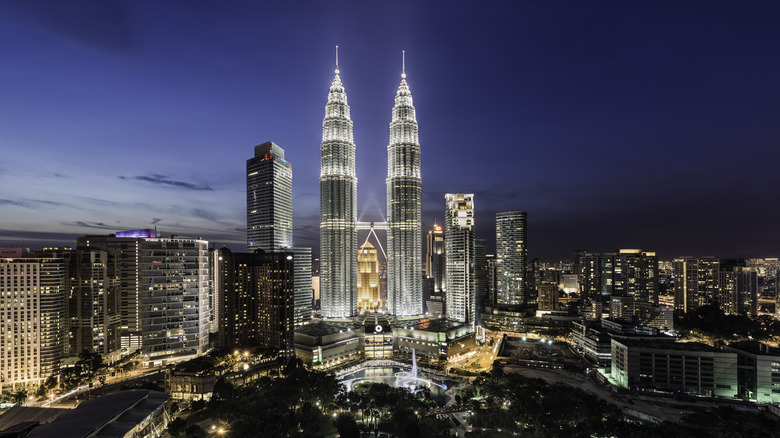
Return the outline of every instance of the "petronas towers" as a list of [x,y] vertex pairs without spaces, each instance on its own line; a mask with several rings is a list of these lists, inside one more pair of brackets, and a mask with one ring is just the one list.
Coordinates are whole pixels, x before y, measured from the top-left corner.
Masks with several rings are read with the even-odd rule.
[[[322,315],[327,318],[344,318],[357,314],[357,256],[358,252],[357,229],[357,181],[355,169],[355,145],[353,141],[353,128],[346,93],[339,74],[337,56],[335,75],[329,91],[324,120],[321,149],[320,202],[320,243],[321,247],[320,266]],[[386,306],[388,313],[397,316],[410,316],[423,314],[422,277],[422,260],[420,147],[418,137],[418,127],[410,89],[407,83],[404,65],[392,112],[388,147],[387,200],[387,265],[388,289]]]

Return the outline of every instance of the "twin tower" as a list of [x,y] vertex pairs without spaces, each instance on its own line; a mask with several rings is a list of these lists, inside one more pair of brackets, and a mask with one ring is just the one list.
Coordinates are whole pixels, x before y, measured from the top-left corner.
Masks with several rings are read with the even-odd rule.
[[[349,318],[357,313],[358,229],[370,226],[357,222],[357,180],[355,168],[355,145],[353,139],[353,127],[346,93],[339,74],[337,51],[335,75],[329,91],[323,123],[321,151],[320,198],[320,249],[321,309],[324,318]],[[401,81],[396,94],[389,131],[387,179],[387,225],[387,251],[387,313],[399,317],[423,314],[421,207],[422,188],[420,166],[420,147],[418,137],[418,126],[410,90],[406,80],[405,65],[402,61]]]

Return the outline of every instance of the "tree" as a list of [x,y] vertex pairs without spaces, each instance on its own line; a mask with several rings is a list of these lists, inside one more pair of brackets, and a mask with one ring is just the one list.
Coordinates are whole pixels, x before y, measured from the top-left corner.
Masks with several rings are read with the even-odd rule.
[[181,418],[177,418],[173,420],[168,424],[167,432],[172,435],[170,436],[176,437],[184,433],[187,427],[187,424],[185,420]]
[[351,413],[344,412],[344,413],[339,414],[335,421],[335,425],[339,433],[342,438],[360,438],[360,430],[356,421],[354,417]]

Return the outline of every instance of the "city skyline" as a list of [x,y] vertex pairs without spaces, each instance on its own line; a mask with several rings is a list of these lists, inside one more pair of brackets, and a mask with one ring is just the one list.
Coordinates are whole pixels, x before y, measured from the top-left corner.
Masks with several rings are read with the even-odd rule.
[[388,104],[399,82],[401,50],[406,50],[406,70],[415,95],[423,148],[423,232],[444,216],[444,192],[466,192],[478,198],[476,232],[494,252],[495,212],[521,210],[529,212],[528,256],[546,260],[571,259],[574,250],[613,251],[622,248],[646,248],[667,261],[679,256],[754,257],[777,256],[780,240],[776,227],[777,147],[780,86],[775,79],[780,61],[772,55],[780,37],[773,20],[778,6],[757,1],[752,8],[694,2],[684,5],[564,4],[560,6],[500,3],[489,8],[468,4],[326,6],[314,3],[305,11],[282,6],[93,4],[84,2],[75,7],[13,3],[0,4],[0,35],[5,42],[0,78],[4,103],[0,110],[0,181],[6,189],[1,197],[0,246],[74,245],[77,236],[159,226],[160,230],[244,250],[246,230],[244,163],[252,147],[270,140],[284,148],[293,167],[295,246],[319,247],[318,180],[323,93],[332,79],[334,45],[341,46],[340,72],[349,94],[355,133],[358,187],[358,220],[384,220]]

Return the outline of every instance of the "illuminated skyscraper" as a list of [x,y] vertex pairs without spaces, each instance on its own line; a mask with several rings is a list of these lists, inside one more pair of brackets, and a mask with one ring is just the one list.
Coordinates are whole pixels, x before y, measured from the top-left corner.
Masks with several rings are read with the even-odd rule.
[[675,280],[675,293],[674,297],[675,309],[688,313],[701,306],[716,303],[720,288],[719,259],[712,257],[704,257],[700,258],[690,257],[681,257],[673,261]]
[[498,307],[513,307],[525,304],[526,298],[526,284],[525,280],[527,256],[527,243],[526,238],[527,216],[525,212],[514,211],[496,214],[496,252],[497,274],[497,291],[496,298]]
[[390,136],[388,148],[387,203],[387,211],[389,227],[387,238],[388,287],[387,304],[388,313],[398,316],[418,315],[423,313],[422,275],[421,208],[422,187],[420,169],[420,147],[418,137],[418,127],[411,93],[407,83],[405,69],[402,69],[401,81],[395,99],[390,126]]
[[475,316],[476,304],[474,288],[474,205],[473,194],[449,194],[445,194],[445,217],[446,273],[447,283],[445,315],[449,319],[467,323],[475,323]]
[[359,248],[358,259],[358,311],[376,311],[380,309],[381,305],[379,282],[379,267],[377,255],[377,251],[370,242],[366,242]]
[[291,164],[284,159],[284,150],[272,142],[266,142],[254,148],[255,156],[247,160],[246,168],[247,176],[247,245],[250,251],[261,249],[268,251],[284,248],[289,248],[293,246],[292,227],[292,173]]
[[[13,387],[40,384],[48,377],[57,372],[64,353],[66,304],[65,289],[65,266],[63,258],[42,258],[23,257],[19,248],[17,258],[0,258],[0,352],[0,392],[4,392],[7,386]],[[11,252],[10,248],[2,252]]]
[[435,223],[433,227],[428,233],[427,238],[426,273],[427,277],[433,279],[433,292],[439,292],[446,289],[445,274],[445,246],[444,233],[442,227]]
[[209,265],[208,242],[204,240],[183,238],[150,230],[132,230],[104,236],[82,236],[77,239],[79,250],[97,249],[109,252],[119,263],[119,288],[121,335],[122,348],[133,350],[140,348],[142,354],[153,356],[176,354],[202,354],[208,347],[209,335]]
[[355,145],[353,141],[353,124],[350,117],[350,109],[347,103],[347,96],[340,78],[337,58],[334,78],[330,88],[323,123],[321,151],[320,200],[320,254],[321,307],[323,316],[327,318],[349,317],[356,313],[357,303],[357,260],[356,256],[358,248],[356,223],[357,219],[357,181],[355,169]]

